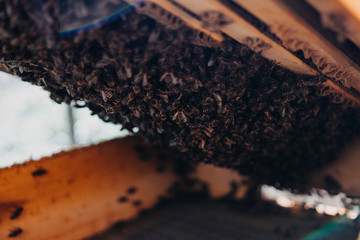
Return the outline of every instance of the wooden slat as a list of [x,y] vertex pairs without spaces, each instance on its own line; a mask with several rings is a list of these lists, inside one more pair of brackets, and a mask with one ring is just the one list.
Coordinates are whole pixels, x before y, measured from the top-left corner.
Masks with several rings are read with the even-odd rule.
[[[320,12],[324,26],[330,28],[338,33],[342,39],[347,38],[354,42],[360,48],[360,1],[356,0],[307,0],[307,2]],[[340,23],[335,22],[340,20]]]
[[278,0],[269,0],[265,1],[259,0],[233,0],[245,8],[270,27],[271,31],[281,39],[284,46],[292,51],[303,50],[305,58],[311,58],[319,71],[328,76],[337,79],[346,87],[353,87],[359,91],[360,91],[360,68],[345,55],[326,40],[311,27],[298,17],[288,8]]
[[[35,239],[39,240],[56,239],[82,239],[105,229],[120,220],[124,221],[133,218],[143,209],[148,209],[156,204],[160,196],[166,196],[167,190],[177,179],[176,175],[171,171],[171,165],[165,165],[167,171],[160,174],[155,170],[159,164],[154,158],[152,152],[149,161],[145,162],[140,160],[133,147],[138,144],[143,144],[141,140],[134,138],[126,138],[103,143],[97,146],[93,146],[57,154],[52,157],[0,170],[0,239],[8,239],[8,235],[16,228],[22,228],[20,239]],[[20,206],[24,209],[17,218],[11,219],[13,212]],[[126,192],[133,187],[137,189],[132,195]],[[128,201],[124,202],[119,202],[120,197],[126,197]],[[41,169],[46,171],[43,175],[35,173]],[[135,207],[134,202],[141,200],[141,205]]]
[[323,83],[323,86],[328,86],[333,89],[335,93],[339,93],[340,95],[354,103],[358,106],[360,106],[360,99],[357,97],[351,94],[347,91],[342,88],[338,85],[336,84],[332,81],[328,79],[327,81]]
[[359,22],[360,20],[360,1],[356,0],[338,0],[347,10],[351,12],[352,16],[358,20]]
[[215,0],[174,0],[180,5],[181,5],[190,11],[200,16],[207,11],[214,11],[222,14],[232,20],[232,22],[219,27],[219,30],[243,44],[244,44],[256,51],[260,51],[261,55],[276,62],[282,66],[291,70],[299,74],[315,75],[319,74],[287,50],[269,38],[243,19],[230,9],[226,7],[222,4]]
[[[203,28],[201,22],[181,9],[173,5],[169,2],[165,0],[148,0],[147,2],[156,4],[157,5],[161,7],[168,12],[182,19],[185,23],[185,24],[194,29],[202,32],[214,39],[215,41],[222,42],[223,38],[221,34],[216,33],[206,30],[208,29]],[[134,4],[140,0],[125,0],[126,2],[130,4]]]
[[180,18],[190,27],[199,31],[203,32],[211,37],[215,40],[220,42],[224,40],[221,34],[216,33],[206,30],[208,29],[203,28],[201,22],[195,18],[180,9],[176,7],[166,0],[148,0],[160,6],[166,10],[167,11]]
[[[0,239],[8,239],[10,234],[20,228],[19,239],[36,240],[63,240],[82,239],[100,232],[110,227],[118,221],[126,221],[137,216],[140,211],[154,206],[160,197],[170,197],[169,191],[175,182],[180,183],[186,178],[179,177],[174,171],[174,163],[168,156],[167,160],[159,157],[159,153],[152,150],[140,139],[136,137],[128,137],[102,143],[96,146],[85,147],[64,152],[37,161],[33,161],[0,170]],[[200,164],[189,177],[199,180],[191,191],[195,191],[205,184],[209,187],[209,194],[213,197],[223,197],[233,190],[230,183],[235,182],[238,188],[233,197],[238,199],[243,198],[249,186],[248,183],[242,183],[247,179],[241,176],[234,171],[204,164]],[[19,213],[19,208],[23,208]]]

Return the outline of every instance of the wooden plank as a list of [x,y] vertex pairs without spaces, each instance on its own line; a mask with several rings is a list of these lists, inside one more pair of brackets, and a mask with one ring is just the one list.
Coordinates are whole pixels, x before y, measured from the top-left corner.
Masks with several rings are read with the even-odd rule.
[[360,1],[356,0],[338,0],[347,10],[351,12],[352,16],[358,20],[359,22],[360,20]]
[[[21,239],[82,239],[105,229],[120,220],[124,221],[135,217],[141,210],[150,208],[156,204],[159,197],[167,195],[167,189],[179,178],[170,170],[172,162],[164,163],[166,171],[160,174],[156,170],[160,163],[154,159],[153,152],[149,153],[149,161],[143,162],[134,150],[135,146],[144,142],[136,138],[126,138],[57,154],[48,158],[0,170],[0,239],[6,239],[17,228],[22,229]],[[23,209],[20,215],[12,220],[15,210],[20,207]],[[124,196],[127,201],[119,200]]]
[[230,19],[229,23],[219,26],[217,26],[219,30],[243,44],[247,45],[253,50],[261,53],[262,56],[276,62],[280,65],[293,71],[298,74],[317,75],[318,73],[300,60],[287,50],[269,38],[243,19],[234,12],[216,0],[199,0],[195,1],[191,0],[174,0],[180,5],[200,16],[201,16],[207,13],[217,13]]
[[[144,4],[151,4],[151,3],[155,4],[159,6],[168,12],[181,19],[185,24],[189,26],[189,27],[204,33],[209,36],[216,41],[221,42],[223,41],[223,38],[221,34],[212,32],[207,30],[208,29],[203,28],[201,22],[181,9],[175,6],[169,2],[165,0],[149,0]],[[125,0],[127,3],[132,4],[139,2],[139,0]]]
[[[351,94],[347,91],[342,88],[338,85],[336,84],[332,81],[328,79],[327,81],[323,83],[323,86],[326,87],[326,86],[330,87],[333,91],[333,93],[337,93],[341,96],[349,100],[354,103],[355,103],[355,106],[360,106],[360,100],[358,97]],[[341,103],[341,98],[340,101],[339,103]],[[331,94],[331,90],[329,93]]]
[[[152,150],[146,145],[142,139],[135,137],[127,137],[106,142],[93,146],[75,149],[44,158],[39,161],[32,161],[0,170],[0,239],[7,239],[18,230],[20,239],[39,240],[52,239],[57,240],[82,239],[103,231],[119,221],[126,221],[137,216],[141,210],[152,208],[158,201],[159,197],[170,197],[170,191],[175,183],[180,183],[185,180],[185,176],[179,177],[174,171],[174,163],[168,156]],[[224,169],[204,164],[200,164],[190,176],[198,184],[189,190],[193,191],[200,190],[204,184],[208,186],[210,195],[215,198],[227,196],[232,190],[231,183],[237,184],[237,190],[233,193],[236,200],[244,197],[249,186],[249,181],[232,170]]]
[[322,24],[327,27],[333,30],[339,34],[339,39],[343,40],[347,38],[354,42],[360,48],[360,1],[356,0],[307,0],[308,3],[317,10],[318,10],[321,15]]
[[165,9],[167,11],[180,18],[190,27],[199,31],[203,32],[211,37],[215,40],[219,42],[223,41],[223,38],[221,34],[216,33],[209,31],[206,29],[202,27],[202,23],[198,20],[180,9],[173,5],[169,2],[165,0],[149,0],[149,1],[158,5]]
[[275,34],[281,39],[284,46],[292,51],[303,50],[305,58],[311,58],[314,63],[320,72],[339,81],[346,87],[352,87],[359,91],[360,91],[360,67],[349,59],[349,58],[331,44],[301,19],[294,14],[291,10],[278,0],[270,0],[266,1],[258,0],[233,0],[237,3],[248,10],[255,16],[268,25],[273,33]]

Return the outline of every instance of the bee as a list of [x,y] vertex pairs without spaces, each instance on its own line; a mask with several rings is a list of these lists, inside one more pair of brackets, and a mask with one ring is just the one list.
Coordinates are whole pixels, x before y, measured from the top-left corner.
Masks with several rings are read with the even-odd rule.
[[1,63],[5,63],[8,67],[13,68],[19,67],[18,66],[18,64],[16,60],[7,60],[9,61],[4,61]]
[[136,193],[137,192],[137,188],[135,187],[130,187],[126,192],[130,195]]
[[140,92],[140,88],[136,85],[134,87],[133,85],[133,89],[132,87],[134,94],[138,94]]
[[271,117],[273,116],[271,116],[269,111],[265,111],[265,114],[267,118],[268,118],[271,122],[273,118]]
[[38,168],[38,169],[32,172],[32,176],[35,177],[42,176],[48,173],[47,172],[46,170],[42,168]]
[[19,217],[21,214],[23,210],[23,208],[21,207],[17,207],[12,213],[10,217],[11,220],[13,220]]
[[133,201],[133,205],[137,207],[141,206],[142,202],[139,200],[135,200],[137,201]]
[[230,60],[232,59],[221,57],[220,56],[219,61],[220,63],[225,66],[226,66],[230,65],[234,62]]
[[201,149],[204,149],[205,147],[205,140],[202,139],[200,145]]
[[119,79],[125,79],[128,77],[126,75],[120,67],[119,68],[116,72],[117,75]]
[[159,94],[157,95],[163,99],[165,103],[169,103],[169,99],[168,95],[164,94]]
[[160,78],[160,82],[164,81],[166,77],[167,77],[169,73],[167,72],[163,74]]
[[217,127],[219,125],[219,121],[217,120],[213,120],[210,125],[212,126],[210,127]]
[[188,121],[187,118],[183,112],[184,111],[181,111],[181,115],[180,115],[183,122],[186,123]]
[[98,82],[98,78],[97,74],[98,75],[96,71],[94,71],[84,79],[89,83],[87,83],[90,88],[92,85],[96,85]]
[[107,106],[105,108],[106,113],[109,114],[115,114],[115,111],[113,107]]
[[196,79],[194,81],[194,87],[196,90],[202,87],[203,87],[203,85],[201,81]]
[[165,131],[164,130],[163,128],[159,128],[157,127],[156,129],[159,134],[161,134]]
[[144,85],[144,90],[149,91],[151,90],[152,86],[149,82],[145,87]]
[[162,107],[161,106],[161,102],[160,104],[159,101],[157,99],[153,98],[154,99],[151,99],[150,103],[153,107],[158,108]]
[[206,108],[205,108],[201,111],[205,114],[207,114],[215,110],[214,109],[213,107],[208,107]]
[[229,146],[230,148],[231,146],[232,145],[236,144],[236,142],[232,140],[227,137],[225,137],[225,144]]
[[142,79],[142,86],[145,87],[149,84],[148,79],[146,74],[143,74]]
[[105,103],[107,102],[107,99],[112,97],[112,93],[109,91],[100,90],[102,98]]
[[121,104],[126,106],[127,104],[128,106],[128,101],[127,97],[125,97],[121,100]]
[[172,119],[173,121],[178,120],[180,123],[181,121],[185,123],[188,121],[186,116],[185,115],[182,110],[181,111],[177,111],[173,116]]
[[129,103],[135,99],[135,94],[131,92],[132,93],[129,93],[127,97],[128,101],[128,103]]
[[19,66],[19,68],[18,68],[21,75],[24,71],[24,67],[23,66]]
[[284,118],[286,114],[286,108],[284,107],[281,112],[282,119],[283,118]]
[[235,69],[244,68],[246,67],[246,65],[238,61],[234,61],[233,64],[235,67]]
[[111,80],[107,82],[107,85],[110,87],[114,87],[115,86],[115,82]]
[[116,200],[120,203],[123,203],[128,201],[128,198],[125,196],[118,198],[118,200]]
[[139,118],[141,117],[139,116],[141,116],[139,111],[138,110],[134,110],[133,113],[134,117]]
[[14,237],[16,237],[20,235],[23,231],[21,228],[16,228],[12,230],[11,230],[10,234],[8,236],[9,238]]
[[37,84],[39,86],[41,86],[41,83],[43,83],[43,86],[47,87],[47,84],[44,77],[39,77]]
[[74,52],[68,49],[64,51],[64,55],[66,57],[64,58],[71,59],[74,57]]
[[182,86],[183,84],[182,79],[180,78],[176,78],[172,72],[171,75],[171,80],[172,84],[177,85],[178,85]]
[[82,59],[83,60],[85,64],[91,64],[92,62],[92,56],[90,54],[86,54]]
[[189,124],[188,126],[190,130],[193,130],[197,128],[198,126],[194,124]]
[[148,41],[148,43],[152,43],[156,42],[159,38],[159,36],[161,32],[161,30],[160,29],[157,29],[153,30],[149,36]]
[[212,130],[212,131],[207,129],[205,130],[203,130],[203,131],[207,137],[211,138],[213,129]]
[[149,100],[151,100],[153,98],[154,94],[152,91],[148,91],[146,94],[146,98]]
[[208,67],[212,67],[215,63],[215,56],[213,52],[207,64]]
[[177,119],[179,112],[177,112],[173,115],[172,120],[173,121],[175,121]]
[[126,75],[127,78],[131,78],[133,74],[132,71],[132,67],[128,60],[126,60],[126,61],[122,63],[123,68],[124,67]]
[[166,115],[162,110],[159,115],[161,120],[164,121],[165,121],[167,117],[166,116]]
[[26,66],[23,66],[23,71],[26,72],[30,72],[28,73],[32,72],[36,72],[36,69],[30,68]]
[[229,117],[225,120],[225,125],[229,125],[229,124],[234,122],[234,119]]
[[209,97],[201,101],[201,103],[203,106],[207,106],[212,104],[214,101],[212,98]]

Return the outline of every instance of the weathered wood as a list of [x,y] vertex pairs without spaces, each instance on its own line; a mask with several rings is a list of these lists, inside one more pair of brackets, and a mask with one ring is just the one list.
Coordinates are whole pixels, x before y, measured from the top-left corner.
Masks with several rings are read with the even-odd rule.
[[[151,208],[157,203],[160,197],[170,197],[171,193],[169,191],[176,181],[181,183],[185,176],[181,177],[175,173],[173,161],[153,151],[140,139],[136,137],[127,137],[106,142],[93,146],[75,149],[44,158],[39,161],[32,161],[0,170],[0,239],[7,239],[9,235],[17,230],[19,235],[23,239],[34,239],[38,240],[47,239],[82,239],[105,230],[118,221],[126,221],[137,216],[140,211]],[[239,186],[234,194],[234,198],[243,198],[249,186],[242,181],[247,179],[232,171],[207,165],[199,165],[191,177],[201,184],[195,187],[192,191],[204,184],[209,185],[209,194],[214,197],[223,197],[231,192],[231,183],[235,183]],[[214,177],[209,179],[209,174]]]
[[[29,162],[0,170],[0,239],[7,239],[14,227],[23,229],[21,235],[22,239],[79,239],[96,233],[110,226],[120,220],[127,220],[136,216],[140,210],[150,208],[156,204],[160,196],[167,196],[166,190],[179,178],[170,170],[160,174],[155,170],[159,164],[150,154],[151,159],[146,162],[142,161],[133,149],[138,144],[143,144],[141,140],[134,138],[125,138],[97,145],[65,152],[34,162]],[[15,219],[11,219],[14,210],[19,207],[23,207],[23,212]],[[164,166],[168,169],[172,169],[171,162],[166,162]],[[121,197],[125,197],[129,201],[121,202]],[[137,206],[135,201],[140,201],[141,205]],[[135,189],[133,195],[128,191]]]
[[339,40],[343,40],[347,38],[354,42],[360,48],[360,1],[354,0],[307,0],[308,3],[318,10],[321,15],[322,24],[327,27],[337,32]]
[[327,81],[323,83],[323,87],[328,87],[332,90],[327,93],[330,94],[335,94],[337,93],[340,98],[339,102],[337,103],[343,103],[344,101],[343,99],[345,98],[351,101],[356,105],[357,103],[357,106],[360,106],[360,99],[344,89],[339,86],[332,81],[328,79]]
[[262,33],[230,9],[217,1],[211,0],[200,0],[196,1],[188,0],[174,0],[179,4],[191,11],[200,16],[204,16],[207,14],[217,14],[220,16],[225,16],[230,21],[227,23],[222,25],[214,26],[219,31],[221,31],[231,37],[255,51],[261,53],[261,55],[276,62],[280,65],[293,71],[298,74],[317,75],[318,73],[295,56],[286,49],[281,46]]
[[[185,22],[188,26],[194,29],[204,33],[212,38],[216,41],[220,42],[224,40],[221,34],[212,32],[207,30],[208,29],[203,28],[201,22],[181,9],[175,6],[169,2],[165,0],[149,0],[148,2],[159,6],[168,12],[179,18]],[[126,0],[127,3],[132,4],[136,3],[138,1],[134,0]]]
[[[360,91],[360,67],[318,33],[309,25],[294,13],[284,4],[278,0],[260,1],[262,0],[234,0],[240,5],[245,8],[258,18],[269,26],[272,33],[276,34],[281,39],[284,46],[292,51],[302,50],[305,58],[311,58],[313,62],[317,67],[320,72],[329,77],[334,78],[342,83],[346,87],[352,87]],[[328,2],[327,1],[322,3],[327,6]]]

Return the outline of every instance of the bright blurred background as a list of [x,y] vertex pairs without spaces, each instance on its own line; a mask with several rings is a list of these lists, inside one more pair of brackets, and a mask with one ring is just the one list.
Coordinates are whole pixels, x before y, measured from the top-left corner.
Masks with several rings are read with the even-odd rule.
[[[21,163],[30,159],[38,159],[69,148],[73,146],[84,145],[122,136],[127,135],[128,131],[120,131],[121,125],[115,125],[111,123],[105,123],[96,116],[92,116],[90,111],[86,108],[72,108],[65,104],[57,104],[49,98],[49,93],[45,91],[40,87],[21,81],[19,78],[0,71],[0,167],[10,166],[15,163]],[[68,114],[71,110],[72,114]],[[75,141],[73,143],[72,136]]]

